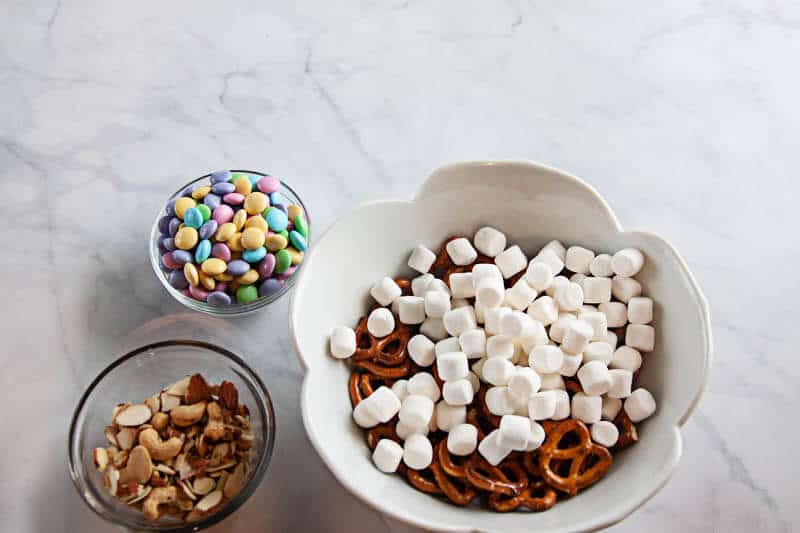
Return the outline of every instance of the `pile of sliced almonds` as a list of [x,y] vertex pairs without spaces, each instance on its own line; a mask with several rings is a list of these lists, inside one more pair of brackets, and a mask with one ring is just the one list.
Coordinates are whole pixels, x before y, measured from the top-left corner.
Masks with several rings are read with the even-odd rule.
[[224,381],[217,386],[208,384],[200,373],[185,378],[137,404],[120,404],[114,408],[111,424],[104,429],[110,446],[94,448],[93,457],[97,469],[104,473],[104,484],[111,493],[126,503],[141,509],[148,520],[155,521],[165,514],[174,515],[188,522],[199,520],[218,511],[237,494],[248,478],[248,456],[253,440],[247,407],[238,402],[238,392],[234,384]]

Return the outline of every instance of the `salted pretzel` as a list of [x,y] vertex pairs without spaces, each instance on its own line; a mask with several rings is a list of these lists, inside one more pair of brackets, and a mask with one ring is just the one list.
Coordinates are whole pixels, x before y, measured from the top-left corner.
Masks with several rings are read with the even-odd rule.
[[[430,468],[439,487],[442,492],[449,501],[460,506],[465,506],[472,502],[477,496],[478,492],[467,482],[466,478],[451,477],[445,471],[442,465],[435,460],[430,464]],[[446,442],[442,440],[439,445],[440,448]]]
[[387,366],[399,366],[409,358],[406,350],[407,344],[412,334],[411,329],[403,323],[398,323],[393,332],[382,338],[377,338],[370,333],[367,326],[367,317],[363,317],[359,322],[355,330],[356,336],[356,350],[352,358],[354,362],[370,361]]
[[564,493],[573,496],[583,489],[593,484],[605,475],[612,463],[612,457],[608,449],[592,442],[589,431],[584,423],[576,419],[567,419],[562,421],[545,424],[546,439],[538,450],[539,466],[542,477],[549,485]]
[[469,459],[468,457],[453,456],[449,451],[447,447],[447,440],[443,439],[437,446],[435,455],[439,465],[446,474],[451,477],[461,479],[466,478],[466,470]]
[[401,442],[395,430],[396,423],[390,421],[386,423],[375,426],[367,431],[367,443],[370,449],[374,450],[380,440],[385,439],[389,439],[399,443]]
[[545,511],[553,507],[557,502],[557,492],[540,478],[529,480],[528,486],[518,495],[509,497],[498,493],[493,493],[489,495],[488,502],[489,507],[498,512],[508,512],[523,507],[535,512],[540,512]]
[[355,371],[351,373],[348,384],[348,391],[353,409],[361,401],[369,396],[381,385],[391,386],[391,380],[372,374]]
[[[481,490],[513,496],[518,495],[527,485],[527,476],[523,468],[514,462],[510,462],[503,468],[491,465],[478,453],[473,453],[467,465],[466,472],[466,478],[472,485]],[[511,479],[507,474],[512,473]]]
[[440,495],[442,491],[437,482],[434,474],[430,467],[423,470],[416,470],[409,468],[406,469],[406,477],[410,484],[419,490],[426,493]]
[[617,442],[613,448],[614,451],[622,450],[638,442],[638,433],[636,428],[623,408],[622,408],[613,422],[619,430],[619,436]]

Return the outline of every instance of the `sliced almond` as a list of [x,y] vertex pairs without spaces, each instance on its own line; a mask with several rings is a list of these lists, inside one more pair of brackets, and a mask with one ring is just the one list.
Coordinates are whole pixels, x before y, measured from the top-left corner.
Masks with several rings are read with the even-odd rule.
[[220,487],[224,487],[230,475],[230,474],[227,470],[225,471],[217,472],[212,474],[211,473],[212,477],[217,476],[217,486]]
[[112,463],[115,467],[119,469],[124,468],[127,462],[129,452],[125,450],[120,450],[114,455],[112,459]]
[[209,493],[213,490],[215,486],[215,482],[212,478],[208,477],[203,477],[201,478],[196,478],[193,483],[192,488],[194,493],[200,495],[205,495]]
[[124,409],[130,406],[132,404],[128,403],[124,403],[120,404],[117,404],[114,408],[112,414],[112,423],[116,423],[115,421],[118,414]]
[[178,484],[181,488],[186,496],[192,500],[194,501],[198,498],[196,496],[186,481],[178,480]]
[[156,470],[162,473],[164,473],[170,475],[174,475],[176,474],[175,470],[164,464],[160,463],[155,466]]
[[219,504],[222,500],[223,496],[223,492],[220,490],[216,490],[204,496],[196,505],[195,509],[200,512],[205,512],[213,508]]
[[107,469],[104,475],[103,480],[104,484],[111,494],[116,496],[118,488],[118,484],[120,476],[119,471],[115,468],[112,467]]
[[116,429],[112,426],[107,426],[104,431],[107,440],[112,446],[119,447],[116,437]]
[[150,410],[145,404],[135,404],[121,410],[116,416],[114,421],[121,426],[138,426],[149,421],[152,415]]
[[108,452],[103,448],[99,447],[94,449],[93,453],[93,457],[94,463],[99,472],[103,472],[108,465],[109,461]]
[[138,445],[131,450],[126,470],[130,472],[134,479],[140,483],[145,483],[150,479],[153,467],[149,452],[144,446]]
[[168,394],[173,396],[177,396],[183,398],[186,394],[189,385],[190,379],[189,375],[181,380],[172,384],[166,388],[164,392]]
[[131,505],[140,501],[147,497],[152,489],[152,487],[148,486],[141,486],[138,494],[131,499],[126,502]]
[[120,448],[123,450],[130,450],[133,446],[136,439],[137,434],[137,430],[133,428],[129,427],[124,427],[117,433],[116,438]]
[[230,461],[215,467],[211,467],[204,470],[208,473],[211,473],[227,469],[236,465],[236,461]]
[[150,409],[152,414],[157,414],[160,410],[160,401],[159,396],[160,395],[156,394],[145,399],[143,403]]
[[232,499],[241,489],[244,484],[246,475],[245,463],[239,463],[232,473],[229,475],[223,488],[225,497]]
[[168,412],[177,407],[181,404],[181,399],[179,397],[165,393],[160,394],[161,412]]

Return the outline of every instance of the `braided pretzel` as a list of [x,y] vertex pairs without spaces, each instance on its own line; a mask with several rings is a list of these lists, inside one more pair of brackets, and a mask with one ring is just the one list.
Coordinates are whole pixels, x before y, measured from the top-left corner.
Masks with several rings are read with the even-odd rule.
[[[471,457],[467,465],[466,474],[466,478],[472,485],[481,490],[513,496],[518,495],[527,485],[527,477],[524,471],[521,467],[512,469],[514,474],[518,477],[516,481],[511,480],[502,469],[491,465],[478,453],[474,453]],[[515,463],[508,463],[512,465]]]
[[615,451],[621,450],[630,446],[638,442],[638,433],[636,428],[623,408],[622,408],[613,422],[618,427],[619,435],[616,445],[612,448]]
[[580,490],[593,484],[601,478],[610,468],[612,461],[611,453],[605,447],[592,443],[587,425],[576,419],[568,419],[556,423],[546,424],[550,429],[546,431],[547,437],[539,450],[539,465],[543,479],[552,487],[573,496]]

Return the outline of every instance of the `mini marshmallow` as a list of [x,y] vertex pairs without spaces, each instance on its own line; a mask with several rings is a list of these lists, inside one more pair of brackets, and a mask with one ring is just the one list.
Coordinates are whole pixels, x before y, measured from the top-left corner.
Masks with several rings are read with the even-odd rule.
[[443,384],[442,391],[443,398],[446,403],[453,406],[464,406],[470,404],[473,400],[476,389],[470,378],[470,374],[474,376],[471,372],[466,379],[461,379],[452,381],[448,381]]
[[424,321],[420,327],[420,333],[421,333],[434,341],[439,341],[448,337],[448,334],[442,319],[429,317]]
[[585,274],[589,273],[591,264],[595,257],[595,253],[588,249],[578,246],[572,246],[567,249],[565,259],[565,265],[567,269],[573,272],[581,274]]
[[549,339],[547,333],[542,323],[532,318],[525,334],[516,340],[521,348],[524,355],[529,355],[532,349],[536,346],[549,344]]
[[424,300],[424,308],[425,314],[429,317],[438,318],[442,318],[445,313],[451,309],[451,304],[450,297],[446,294],[440,291],[430,291],[430,290],[425,293]]
[[614,276],[612,279],[612,294],[616,299],[626,303],[633,297],[640,296],[642,293],[642,286],[636,279],[618,276]]
[[612,383],[607,393],[608,397],[621,399],[629,397],[631,393],[631,391],[633,376],[632,372],[622,369],[613,369],[609,371]]
[[409,258],[407,263],[409,267],[423,274],[428,273],[436,258],[436,254],[425,246],[421,245],[417,245],[413,250]]
[[582,305],[580,310],[578,312],[578,316],[582,313],[589,312],[599,312],[599,310],[596,306],[589,304],[584,303],[584,305]]
[[598,396],[606,393],[609,389],[611,385],[611,377],[608,369],[606,365],[599,361],[590,361],[582,366],[577,373],[577,375],[584,393],[590,396]]
[[591,425],[590,433],[593,441],[602,446],[609,448],[616,444],[619,436],[619,430],[613,423],[606,421],[599,421]]
[[515,371],[515,366],[510,360],[500,357],[490,357],[482,367],[482,376],[485,381],[493,385],[498,386],[507,385]]
[[539,292],[545,291],[550,285],[554,278],[554,274],[549,264],[544,262],[537,262],[532,260],[529,264],[524,278],[529,285],[535,290]]
[[465,331],[477,328],[477,323],[473,306],[465,306],[449,310],[443,317],[444,327],[450,335],[457,336]]
[[440,355],[445,353],[462,351],[458,337],[449,337],[439,341],[435,345],[435,355]]
[[419,434],[414,434],[405,439],[403,450],[403,462],[410,468],[416,470],[422,470],[428,467],[432,463],[433,451],[432,446],[427,437]]
[[379,470],[385,473],[392,473],[396,471],[399,465],[403,455],[403,447],[396,442],[390,439],[381,439],[376,446],[372,454],[373,462]]
[[482,329],[479,328],[470,330],[464,332],[458,337],[461,350],[466,354],[469,359],[475,359],[483,357],[486,355],[486,332]]
[[558,372],[561,376],[570,377],[574,377],[584,360],[584,354],[571,354],[563,353],[563,362]]
[[507,279],[524,270],[528,266],[528,261],[522,250],[518,245],[514,245],[496,256],[494,259],[495,263],[500,270],[504,278]]
[[408,386],[408,380],[404,379],[398,379],[391,387],[391,389],[400,401],[401,403],[408,394],[407,388]]
[[638,249],[628,248],[619,251],[612,256],[611,267],[615,274],[626,277],[633,277],[640,271],[644,263],[644,256]]
[[565,390],[566,386],[563,377],[557,373],[553,373],[549,374],[540,375],[541,379],[541,383],[540,390],[544,391],[549,390]]
[[398,412],[401,406],[401,402],[392,390],[385,386],[381,386],[368,397],[366,403],[367,412],[381,423],[386,423]]
[[471,272],[467,272],[463,273],[452,273],[449,278],[451,293],[452,298],[470,298],[475,297],[476,292],[473,286],[473,276]]
[[610,278],[598,277],[587,277],[581,285],[583,292],[584,302],[591,304],[598,304],[611,301],[612,292],[612,281]]
[[[400,422],[411,428],[420,429],[427,428],[433,414],[434,402],[430,397],[416,394],[412,394],[409,390],[409,394],[402,403],[398,414]],[[411,380],[409,380],[409,389],[411,386]],[[419,375],[427,375],[425,374],[416,374]]]
[[567,326],[572,322],[577,320],[577,318],[574,314],[568,313],[560,313],[556,321],[553,322],[550,326],[549,335],[552,340],[559,343],[563,341]]
[[480,325],[484,324],[485,320],[486,307],[482,303],[476,299],[474,306],[476,318],[476,322]]
[[493,276],[484,276],[475,284],[475,292],[476,300],[482,304],[488,309],[495,308],[501,305],[505,296],[505,289],[502,279],[498,279]]
[[378,425],[379,421],[370,411],[368,407],[367,398],[358,403],[354,409],[352,414],[355,422],[360,428],[371,428]]
[[470,383],[473,389],[474,394],[475,392],[476,394],[480,387],[480,380],[478,376],[474,371],[470,371],[467,377],[467,379]]
[[602,400],[600,396],[588,396],[581,392],[577,392],[572,396],[571,411],[571,416],[588,424],[592,424],[601,421]]
[[534,319],[521,311],[517,310],[503,316],[500,322],[500,334],[512,338],[519,338],[529,334],[533,333],[534,323]]
[[436,361],[436,366],[440,379],[446,382],[453,381],[466,378],[469,371],[469,367],[467,357],[464,352],[451,352],[437,356]]
[[612,347],[612,351],[616,349],[618,340],[616,333],[612,331],[608,330],[604,338],[601,342],[604,342],[608,344]]
[[584,302],[583,290],[579,284],[569,282],[563,284],[557,289],[554,297],[560,310],[571,311],[576,311],[580,309]]
[[584,280],[588,277],[585,275],[580,273],[576,273],[569,277],[569,281],[578,285],[583,289],[583,284]]
[[546,438],[546,434],[543,427],[538,423],[532,420],[529,420],[530,428],[527,447],[522,451],[529,452],[534,451],[540,447]]
[[473,239],[475,248],[483,254],[489,257],[495,257],[505,249],[507,241],[506,237],[503,233],[492,227],[487,226],[479,229],[475,234]]
[[609,367],[613,369],[623,369],[635,372],[641,368],[642,362],[642,357],[639,351],[629,346],[621,346],[614,351]]
[[477,290],[478,283],[485,278],[494,278],[503,281],[501,270],[493,263],[480,263],[475,265],[472,267],[473,281],[473,285]]
[[506,294],[505,299],[510,303],[512,308],[519,310],[526,309],[536,297],[537,293],[528,283],[524,278],[520,278]]
[[436,278],[431,274],[426,273],[416,277],[411,280],[411,288],[413,296],[423,297],[428,290],[431,284]]
[[528,401],[528,409],[530,420],[544,420],[552,418],[555,413],[558,396],[555,391],[549,390],[535,393]]
[[450,297],[450,290],[446,283],[442,280],[437,278],[432,279],[425,289],[423,296],[429,292],[441,292],[446,294]]
[[460,266],[469,265],[477,259],[477,252],[467,238],[461,237],[448,242],[446,246],[446,250],[454,264]]
[[535,370],[540,374],[548,374],[557,373],[560,369],[563,363],[563,351],[557,346],[544,345],[534,347],[529,357],[529,366]]
[[637,324],[630,324],[626,327],[625,344],[642,352],[650,352],[654,350],[655,336],[655,331],[653,327],[649,325]]
[[398,303],[399,317],[401,323],[411,325],[422,324],[426,319],[424,300],[422,297],[414,296],[402,296],[397,299]]
[[444,402],[440,402],[436,404],[435,411],[435,418],[438,429],[444,431],[449,431],[455,426],[466,422],[466,408],[464,405],[458,406],[450,405]]
[[545,245],[540,251],[539,254],[541,255],[544,251],[548,250],[552,251],[560,258],[562,262],[565,261],[566,255],[566,248],[560,241],[556,240],[552,240]]
[[391,312],[395,317],[399,317],[399,303],[398,299],[395,299],[389,308]]
[[484,325],[487,335],[500,335],[500,327],[502,318],[513,311],[509,308],[505,307],[497,307],[486,310],[486,320]]
[[611,265],[612,257],[608,254],[599,254],[592,261],[589,269],[592,276],[599,277],[612,277],[614,273]]
[[509,359],[513,358],[515,351],[513,340],[509,337],[504,335],[495,335],[488,338],[486,344],[486,353],[489,358],[496,358]]
[[544,295],[538,298],[531,303],[527,310],[528,315],[541,323],[542,325],[547,326],[556,321],[558,317],[558,308],[555,301],[552,297]]
[[604,395],[602,398],[602,406],[601,415],[603,420],[609,420],[613,421],[617,416],[622,407],[622,401],[616,398],[612,398]]
[[582,320],[574,320],[567,325],[565,329],[564,337],[561,344],[561,348],[564,352],[574,354],[580,353],[584,351],[588,345],[594,334],[594,330],[590,324]]
[[628,301],[627,308],[627,319],[632,324],[649,324],[653,318],[653,299],[646,297],[633,297]]
[[630,396],[623,402],[623,408],[632,422],[637,423],[651,416],[656,410],[656,403],[651,393],[643,388],[638,388],[632,392]]
[[333,329],[330,336],[330,350],[333,357],[340,359],[344,359],[354,355],[356,348],[356,336],[354,330],[348,327],[340,326]]
[[438,384],[433,376],[426,372],[418,372],[409,379],[407,387],[407,398],[413,395],[417,395],[427,397],[433,402],[438,401],[441,395]]
[[478,451],[486,460],[490,465],[495,466],[499,464],[503,459],[509,455],[512,450],[501,446],[498,441],[499,435],[499,429],[496,429],[491,432],[482,440],[478,446]]
[[424,335],[419,334],[412,337],[407,344],[407,350],[412,360],[418,365],[422,367],[428,367],[435,361],[435,346],[433,342]]
[[621,302],[604,302],[599,304],[598,308],[606,317],[607,327],[614,328],[625,326],[627,322],[627,306]]
[[599,361],[606,365],[609,365],[613,357],[613,349],[607,342],[591,342],[585,349],[583,353],[584,362]]
[[485,395],[485,402],[488,410],[493,414],[499,416],[513,414],[515,410],[515,403],[513,397],[507,387],[503,386],[496,386],[488,389]]
[[459,456],[465,456],[474,452],[477,447],[478,432],[476,427],[470,424],[463,423],[451,428],[447,437],[447,449],[451,454]]
[[509,448],[516,451],[524,451],[527,446],[529,437],[531,432],[531,422],[529,418],[515,415],[503,415],[501,419],[498,430],[497,443],[500,448]]
[[512,375],[507,382],[508,387],[511,393],[517,398],[523,399],[527,401],[533,394],[537,393],[541,385],[541,378],[534,370],[528,367],[516,367]]
[[593,311],[581,311],[579,315],[579,319],[587,323],[592,327],[593,333],[591,340],[598,341],[604,339],[607,329],[607,320],[605,314],[595,310]]
[[419,434],[427,436],[430,431],[429,425],[417,428],[410,426],[406,424],[401,421],[398,421],[395,427],[395,431],[399,438],[405,440],[411,435],[415,434]]
[[549,296],[555,299],[556,292],[562,287],[571,282],[564,276],[555,276],[550,286],[544,292]]
[[374,336],[380,338],[387,336],[394,331],[395,325],[395,320],[393,315],[389,309],[383,308],[375,308],[369,315],[367,322],[367,330]]
[[381,306],[388,306],[397,298],[401,296],[402,291],[392,278],[384,277],[375,283],[370,290],[370,294]]
[[552,250],[542,250],[532,261],[536,263],[543,263],[548,265],[554,276],[556,276],[565,268],[564,260],[557,253]]
[[551,418],[554,420],[562,420],[568,418],[570,415],[570,400],[569,396],[565,390],[556,389],[558,390],[551,391],[556,395],[556,406],[554,414]]

